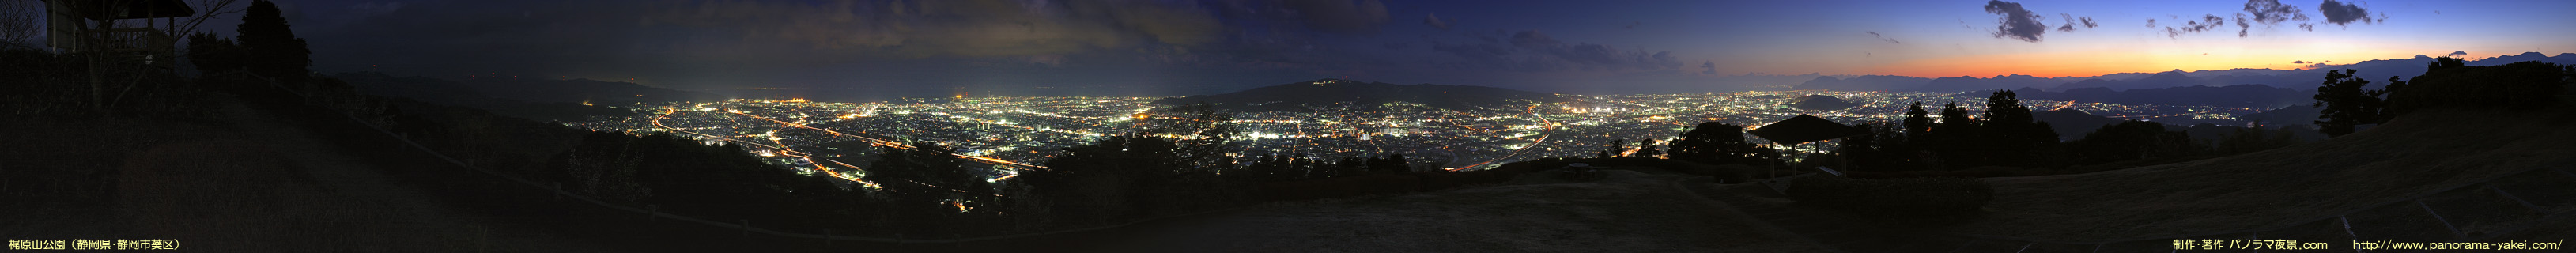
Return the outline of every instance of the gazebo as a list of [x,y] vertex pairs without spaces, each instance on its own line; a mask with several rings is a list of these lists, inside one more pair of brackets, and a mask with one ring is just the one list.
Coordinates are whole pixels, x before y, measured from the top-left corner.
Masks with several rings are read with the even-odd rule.
[[1748,132],[1758,137],[1779,144],[1793,145],[1860,135],[1870,134],[1867,130],[1852,127],[1811,115],[1802,114],[1797,116],[1759,127]]

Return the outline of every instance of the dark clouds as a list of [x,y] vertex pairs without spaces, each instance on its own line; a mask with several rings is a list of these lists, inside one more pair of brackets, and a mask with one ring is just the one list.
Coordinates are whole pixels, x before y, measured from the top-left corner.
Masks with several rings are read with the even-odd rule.
[[2332,0],[2325,0],[2318,9],[2326,19],[2326,22],[2341,25],[2347,25],[2354,22],[2368,23],[2375,22],[2370,18],[2367,10],[2359,6],[2349,3],[2343,3]]
[[[2239,37],[2248,37],[2252,24],[2259,23],[2263,24],[2267,27],[2272,27],[2286,21],[2303,21],[2308,20],[2308,16],[2296,6],[2282,4],[2275,0],[2249,0],[2244,6],[2243,13],[2237,14],[2237,22],[2240,29]],[[2302,23],[2302,30],[2312,30],[2312,26]]]
[[1642,49],[1622,50],[1610,46],[1586,43],[1567,43],[1537,30],[1526,30],[1512,33],[1507,37],[1498,39],[1491,35],[1481,34],[1469,36],[1486,42],[1453,44],[1436,42],[1432,45],[1433,50],[1459,57],[1463,62],[1453,62],[1453,66],[1471,69],[1486,69],[1523,72],[1536,72],[1569,70],[1592,71],[1622,71],[1679,69],[1684,64],[1668,50],[1650,53]]
[[2295,60],[2291,63],[2294,64],[2307,64],[2308,62],[2301,60]]
[[2047,25],[2040,22],[2041,17],[2027,10],[2019,3],[1990,0],[1983,8],[1988,13],[2002,15],[1998,20],[1999,24],[1993,34],[1996,38],[2008,38],[2017,39],[2029,42],[2039,42],[2048,29]]
[[2301,10],[2295,6],[2280,3],[2276,0],[2249,0],[2244,7],[2244,12],[2252,16],[2251,21],[2271,25],[2287,21],[2303,21],[2308,20],[2308,16]]
[[1375,33],[1383,22],[1389,21],[1388,11],[1384,4],[1376,0],[1280,0],[1284,10],[1295,15],[1315,30],[1333,33],[1350,34],[1368,34]]
[[2464,51],[2456,51],[2445,55],[2447,56],[2456,58],[2459,57],[2469,54]]
[[2062,26],[2056,29],[2057,31],[2062,32],[2070,32],[2074,31],[2077,24],[2071,15],[2061,14],[2064,19]]
[[1871,31],[1864,31],[1868,34],[1871,35],[1875,38],[1892,43],[1896,43],[1901,44],[1902,42],[1892,38],[1887,38],[1878,33]]
[[[336,14],[296,20],[300,33],[314,43],[318,71],[367,70],[430,75],[505,72],[534,76],[607,77],[767,76],[784,75],[871,77],[890,75],[932,76],[941,73],[845,73],[854,66],[900,65],[932,70],[1006,72],[1022,68],[1117,68],[1130,69],[1185,68],[1339,75],[1374,70],[1389,72],[1479,65],[1489,70],[1609,70],[1678,69],[1682,64],[1669,53],[1537,37],[1514,38],[1525,45],[1441,44],[1436,42],[1375,39],[1381,28],[1391,25],[1389,7],[1377,0],[1114,0],[1034,1],[996,0],[779,2],[775,1],[621,0],[575,0],[560,2],[489,0],[424,0],[420,1],[344,4],[345,8],[308,9]],[[1506,55],[1515,68],[1507,68],[1444,55],[1476,55]],[[1455,20],[1424,13],[1423,25],[1452,29]],[[1509,33],[1496,32],[1496,42]]]
[[[2310,17],[2297,6],[2281,3],[2277,0],[2249,0],[2242,7],[2242,12],[2230,14],[2239,29],[2238,37],[2250,37],[2253,26],[2259,24],[2268,28],[2295,21],[2307,21]],[[2328,0],[2320,4],[2319,11],[2326,16],[2327,22],[2340,25],[2356,22],[2370,23],[2384,21],[2384,17],[2375,21],[2368,16],[2367,11],[2357,5]],[[2163,27],[2169,37],[2178,37],[2182,35],[2207,31],[2226,24],[2226,19],[2215,15],[2204,15],[2201,19],[2187,22],[2180,26]],[[2315,24],[2304,22],[2296,22],[2296,26],[2302,31],[2313,31]],[[2148,27],[2157,27],[2154,19],[2150,19]]]
[[1562,43],[1547,34],[1533,30],[1528,31],[1521,31],[1513,34],[1509,39],[1511,45],[1527,48],[1548,47],[1553,47]]
[[2189,20],[2180,26],[2173,26],[2165,27],[2165,31],[2169,37],[2178,37],[2184,34],[2197,33],[2222,27],[2226,24],[2226,19],[2213,15],[2206,15],[2196,20]]
[[2076,25],[2081,25],[2085,28],[2093,28],[2098,27],[2098,24],[2089,17],[2076,17],[2069,14],[2061,13],[2061,17],[2064,21],[2063,25],[2057,29],[2060,32],[2072,32],[2076,30]]
[[1425,20],[1422,22],[1426,25],[1442,30],[1446,30],[1451,28],[1450,22],[1453,21],[1440,19],[1434,14],[1426,14]]
[[1717,73],[1715,70],[1717,66],[1711,61],[1704,61],[1704,63],[1699,67],[1705,70],[1699,73],[1709,75],[1713,75]]

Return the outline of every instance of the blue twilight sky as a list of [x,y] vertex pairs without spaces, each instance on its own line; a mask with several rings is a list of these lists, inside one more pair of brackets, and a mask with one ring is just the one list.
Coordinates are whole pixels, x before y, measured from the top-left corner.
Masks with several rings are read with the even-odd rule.
[[[2576,52],[2575,1],[1718,1],[1133,0],[1129,1],[955,0],[927,1],[409,0],[401,1],[280,1],[297,33],[312,43],[319,72],[369,71],[442,77],[502,76],[615,80],[686,89],[785,87],[887,92],[958,89],[1032,91],[1025,95],[1069,91],[1172,95],[1218,92],[1304,80],[1347,77],[1364,81],[1481,85],[1554,92],[1610,93],[1634,91],[1628,87],[1700,87],[1710,90],[1743,89],[1727,78],[1751,74],[1978,76],[2021,74],[2051,77],[2183,69],[2288,68],[2461,52],[2473,58],[2529,52]],[[235,20],[210,23],[206,29],[228,34]]]

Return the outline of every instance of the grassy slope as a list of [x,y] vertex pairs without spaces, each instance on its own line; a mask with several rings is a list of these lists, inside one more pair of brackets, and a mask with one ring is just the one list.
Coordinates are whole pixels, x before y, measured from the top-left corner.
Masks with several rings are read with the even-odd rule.
[[[0,129],[29,134],[7,136],[9,152],[0,152],[10,166],[29,165],[38,170],[64,170],[94,167],[111,171],[94,179],[108,186],[96,205],[0,206],[0,235],[22,239],[178,239],[182,249],[225,252],[362,252],[589,251],[594,246],[565,240],[546,231],[498,221],[454,209],[380,173],[369,160],[295,126],[305,119],[280,116],[278,111],[259,110],[229,98],[210,104],[222,115],[208,122],[143,119],[54,120],[42,119],[0,124]],[[12,180],[13,187],[46,187],[52,185]]]
[[1691,176],[1668,173],[1609,170],[1607,179],[1601,182],[1565,183],[1534,174],[1508,184],[1399,195],[1271,203],[1228,214],[1167,224],[1141,225],[1124,234],[1073,251],[1104,252],[1825,252],[1820,246],[1782,232],[1766,232],[1765,227],[1739,213],[1711,211],[1705,202],[1669,186],[1672,180]]
[[1988,207],[1989,216],[1950,229],[1956,232],[2023,237],[2044,240],[2089,241],[2262,228],[2293,224],[2393,200],[2405,199],[2530,168],[2576,164],[2576,132],[2566,128],[2576,124],[2576,115],[2563,106],[2546,110],[2514,112],[2490,110],[2431,110],[2412,113],[2383,126],[2334,139],[2244,155],[2087,174],[1987,179],[1997,188],[1996,201]]

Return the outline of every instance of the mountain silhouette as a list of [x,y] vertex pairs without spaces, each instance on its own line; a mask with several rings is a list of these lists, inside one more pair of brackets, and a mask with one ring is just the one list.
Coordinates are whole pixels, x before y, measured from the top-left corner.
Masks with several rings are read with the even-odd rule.
[[[428,102],[477,108],[508,116],[542,120],[573,120],[592,115],[613,115],[625,111],[604,106],[629,106],[638,103],[650,103],[674,101],[709,101],[724,100],[723,96],[700,92],[672,90],[631,83],[599,81],[586,79],[562,80],[500,78],[473,78],[457,80],[416,76],[397,77],[375,72],[351,72],[330,76],[349,82],[359,93],[380,96],[404,98]],[[581,103],[589,103],[597,106],[586,106]]]
[[[2436,58],[2417,54],[2412,58],[2369,60],[2347,64],[2304,66],[2295,70],[2242,68],[2238,69],[2184,71],[2179,69],[2152,73],[2117,73],[2094,76],[2045,78],[2025,75],[2006,75],[1984,78],[1967,76],[1934,78],[1888,75],[1870,75],[1846,77],[1817,76],[1791,88],[1807,90],[1962,92],[2004,89],[2035,88],[2051,91],[2063,91],[2082,88],[2109,88],[2115,91],[2177,87],[2208,86],[2225,86],[2253,84],[2292,89],[2313,89],[2327,70],[2353,69],[2368,80],[2384,80],[2388,77],[2410,78],[2424,73],[2427,65]],[[2487,66],[2526,61],[2537,61],[2561,64],[2576,64],[2576,53],[2562,53],[2553,56],[2535,52],[2481,58],[2465,63],[2472,66]],[[2385,82],[2373,82],[2369,88],[2377,88]]]
[[1361,82],[1338,79],[1322,79],[1262,87],[1230,93],[1169,98],[1155,101],[1159,104],[1178,105],[1205,102],[1220,110],[1251,112],[1292,111],[1304,111],[1310,106],[1342,104],[1353,105],[1375,105],[1394,102],[1403,102],[1455,110],[1485,109],[1509,107],[1515,108],[1534,103],[1564,102],[1568,99],[1552,94],[1482,86],[1423,84],[1405,85],[1376,82]]
[[2312,101],[2313,92],[2306,92],[2294,89],[2252,84],[2222,86],[2192,86],[2132,89],[2124,91],[2116,91],[2112,88],[2102,87],[2091,87],[2067,89],[2061,92],[2049,92],[2034,88],[2025,88],[2014,90],[2021,98],[2030,99],[2071,101],[2091,103],[2193,105],[2253,108],[2276,108]]
[[2059,109],[2061,110],[2038,111],[2032,113],[2033,120],[2044,122],[2048,122],[2053,131],[2057,132],[2060,137],[2066,139],[2082,138],[2087,133],[2100,129],[2105,126],[2120,123],[2124,120],[2089,114],[2084,111],[2072,109]]
[[1837,110],[1849,108],[1860,105],[1845,100],[1830,96],[1822,95],[1810,95],[1790,100],[1787,104],[1791,107],[1803,110]]

